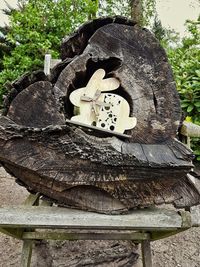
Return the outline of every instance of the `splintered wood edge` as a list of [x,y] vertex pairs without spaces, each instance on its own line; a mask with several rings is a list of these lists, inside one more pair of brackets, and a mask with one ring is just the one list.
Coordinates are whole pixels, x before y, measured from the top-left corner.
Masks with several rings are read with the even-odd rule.
[[131,135],[121,134],[117,132],[103,129],[98,127],[93,126],[82,123],[77,122],[66,119],[66,123],[69,123],[73,125],[77,126],[81,128],[87,128],[89,130],[94,131],[94,130],[99,132],[107,134],[116,136],[124,138],[131,138]]

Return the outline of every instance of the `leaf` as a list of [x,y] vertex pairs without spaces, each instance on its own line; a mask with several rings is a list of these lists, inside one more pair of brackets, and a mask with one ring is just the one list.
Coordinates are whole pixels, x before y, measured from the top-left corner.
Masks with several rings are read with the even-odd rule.
[[194,103],[195,107],[200,107],[200,102],[196,102]]
[[183,99],[182,101],[181,99],[181,103],[185,103],[189,104],[191,102],[187,99]]
[[192,122],[192,117],[188,116],[185,118],[185,121],[190,122]]
[[190,105],[187,101],[187,103],[181,103],[181,107],[184,108],[189,106]]
[[194,108],[194,106],[190,104],[187,109],[187,111],[188,113],[192,111]]
[[197,70],[195,71],[198,77],[200,77],[200,70]]

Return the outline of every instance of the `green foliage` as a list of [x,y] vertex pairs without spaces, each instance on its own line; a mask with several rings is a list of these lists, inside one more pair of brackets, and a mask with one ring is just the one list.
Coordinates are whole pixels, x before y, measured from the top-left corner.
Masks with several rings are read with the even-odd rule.
[[[200,22],[200,18],[196,21],[187,21],[187,26],[190,36],[183,39],[182,44],[174,49],[168,49],[168,55],[173,69],[176,82],[177,86],[181,99],[181,105],[187,117],[187,119],[199,125],[200,125],[200,54],[199,50],[200,42],[200,27],[199,29]],[[197,156],[197,160],[200,160],[200,139],[194,138],[192,143],[195,155]]]
[[[116,15],[120,15],[130,17],[131,11],[130,0],[121,1],[119,0],[62,0],[18,0],[19,4],[19,9],[14,9],[9,6],[4,12],[10,17],[9,29],[0,28],[0,47],[4,48],[0,54],[0,103],[2,103],[3,94],[5,94],[7,90],[5,85],[17,78],[25,72],[34,70],[43,67],[43,61],[45,53],[50,52],[54,58],[58,58],[59,56],[60,43],[63,37],[76,29],[82,23],[97,16]],[[155,0],[142,0],[144,8],[145,20],[144,24],[148,23],[155,7]]]
[[60,0],[56,1],[52,0],[34,0],[24,1],[20,0],[20,9],[11,9],[7,11],[10,19],[9,29],[6,33],[1,30],[2,41],[0,46],[7,44],[13,49],[8,53],[6,52],[1,55],[0,65],[2,70],[0,74],[0,104],[2,101],[2,97],[6,90],[5,84],[14,80],[25,72],[44,67],[43,66],[43,62],[45,53],[50,52],[54,58],[58,58],[59,56],[60,43],[63,37],[76,29],[79,25],[88,20],[88,17],[92,17],[96,14],[97,8],[97,1],[89,0],[80,1],[76,0]]
[[191,117],[193,122],[200,125],[200,55],[199,51],[200,39],[200,31],[198,27],[200,24],[200,19],[196,22],[188,21],[187,24],[190,35],[189,37],[183,39],[182,44],[178,47],[174,49],[169,49],[168,54],[174,73],[178,90],[180,94],[181,100],[181,105],[187,116]]
[[101,0],[99,2],[99,6],[97,14],[99,15],[97,16],[112,16],[119,15],[123,16],[128,17],[130,18],[131,12],[130,4],[130,0],[126,0],[122,1],[118,0],[109,0],[105,1]]
[[161,42],[166,36],[166,29],[163,27],[161,22],[160,19],[159,20],[157,13],[154,18],[152,29],[152,31],[157,39]]
[[[122,0],[124,1],[116,0],[109,0],[105,1],[103,0],[99,0],[99,3],[98,16],[104,16],[111,15],[109,16],[119,15],[127,17],[127,18],[131,18],[131,8],[132,2],[135,0]],[[143,20],[142,24],[145,26],[149,26],[150,24],[151,18],[155,16],[155,12],[156,0],[141,0],[143,8]]]
[[142,0],[143,8],[143,25],[147,27],[151,25],[151,19],[155,17],[156,15],[156,0]]
[[200,138],[193,138],[192,143],[192,147],[193,151],[196,156],[196,160],[199,161],[200,161]]
[[173,31],[164,29],[156,14],[153,25],[152,30],[157,38],[165,49],[168,55],[169,60],[172,66],[176,83],[181,99],[181,105],[187,116],[187,118],[195,123],[200,124],[200,55],[199,51],[200,41],[200,18],[196,21],[187,21],[186,23],[188,31],[190,35],[184,38],[181,42],[177,34]]
[[178,33],[171,29],[167,29],[163,27],[161,22],[156,12],[154,18],[153,23],[151,29],[155,36],[159,41],[162,46],[163,46],[165,50],[169,50],[172,45],[173,48],[174,44],[180,43],[180,38]]
[[7,26],[5,27],[0,27],[0,71],[4,70],[3,69],[3,57],[6,55],[10,55],[11,52],[14,47],[13,46],[10,42],[6,40],[6,35],[9,31],[9,27]]

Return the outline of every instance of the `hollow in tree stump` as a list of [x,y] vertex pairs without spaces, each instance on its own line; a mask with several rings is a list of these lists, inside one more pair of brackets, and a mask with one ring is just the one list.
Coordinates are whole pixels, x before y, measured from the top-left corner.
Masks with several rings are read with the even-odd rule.
[[[49,77],[44,76],[41,72],[26,75],[14,83],[10,94],[5,101],[4,115],[0,119],[0,160],[5,169],[10,173],[31,192],[39,192],[48,198],[62,205],[88,210],[111,214],[128,212],[130,209],[166,203],[171,203],[178,207],[187,207],[199,203],[199,194],[188,180],[187,174],[192,168],[192,152],[176,139],[181,120],[182,113],[178,94],[176,90],[171,68],[167,60],[166,53],[152,34],[146,29],[142,29],[136,24],[123,18],[111,18],[97,19],[83,25],[77,32],[63,41],[61,49],[62,53],[62,62],[55,67]],[[73,122],[73,117],[79,117],[87,108],[88,116],[87,120]],[[109,119],[110,113],[121,124],[125,125],[123,129],[118,129],[116,121]],[[94,82],[94,73],[100,73],[100,77]],[[112,113],[106,112],[106,108],[112,109]],[[75,94],[75,100],[69,98]],[[121,104],[115,104],[117,98]]]

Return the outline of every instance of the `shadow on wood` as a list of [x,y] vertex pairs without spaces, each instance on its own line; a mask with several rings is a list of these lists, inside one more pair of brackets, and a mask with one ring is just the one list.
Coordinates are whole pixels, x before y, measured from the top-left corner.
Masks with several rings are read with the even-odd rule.
[[[50,75],[46,76],[39,72],[24,76],[18,81],[14,81],[11,93],[5,101],[4,115],[0,119],[0,161],[6,170],[31,192],[38,192],[58,203],[65,206],[111,214],[126,213],[132,209],[166,203],[171,203],[178,207],[188,207],[198,204],[200,200],[200,195],[197,189],[188,179],[187,175],[193,166],[191,161],[193,157],[192,151],[176,139],[178,130],[181,124],[181,111],[179,99],[172,73],[165,52],[153,35],[147,30],[140,27],[136,24],[123,18],[117,17],[98,19],[87,23],[80,27],[77,32],[64,40],[62,44],[62,61],[53,68]],[[88,128],[72,124],[67,122],[75,115],[76,109],[70,101],[69,96],[79,88],[84,88],[97,69],[102,69],[106,72],[105,79],[113,78],[121,85],[114,90],[113,94],[126,100],[130,108],[130,117],[138,119],[135,127],[125,131],[125,135],[131,136],[128,140],[125,136],[115,136],[105,131],[97,131],[94,127]]]

